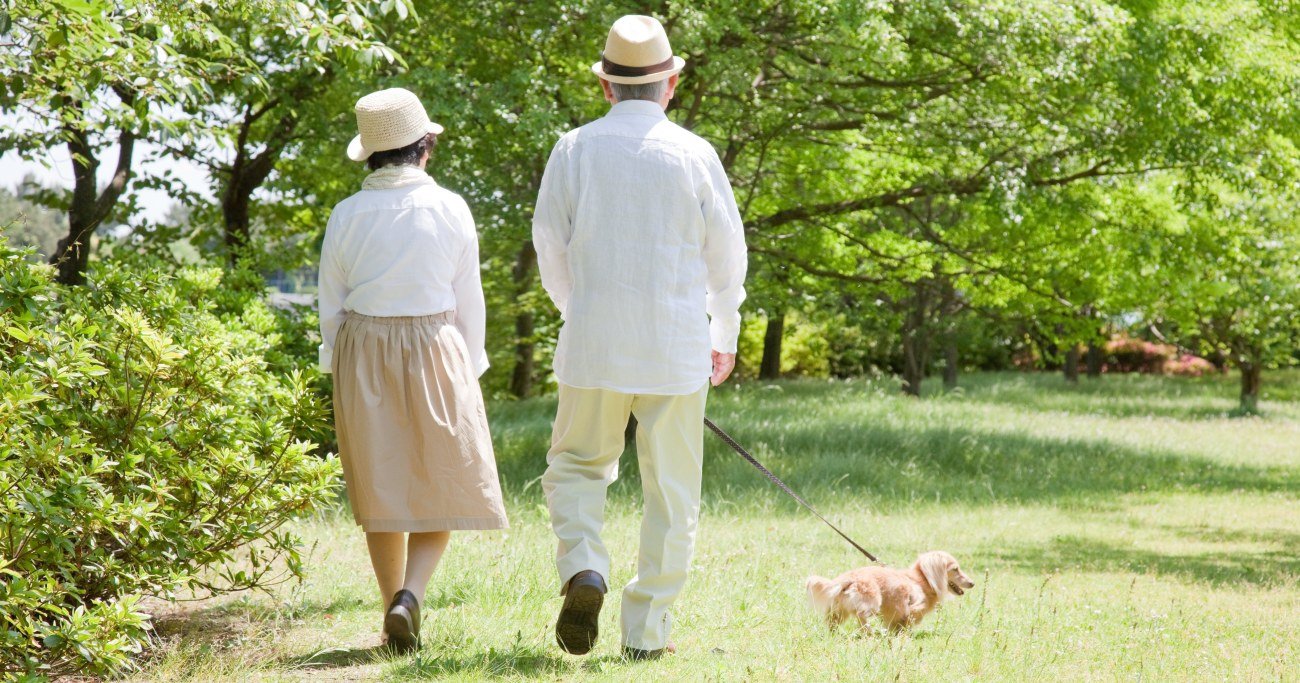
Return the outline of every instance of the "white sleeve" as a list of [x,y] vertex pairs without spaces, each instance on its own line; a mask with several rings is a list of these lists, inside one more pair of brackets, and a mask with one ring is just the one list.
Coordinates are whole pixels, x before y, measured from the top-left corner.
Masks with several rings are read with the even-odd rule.
[[327,224],[325,236],[323,240],[318,277],[318,314],[322,341],[318,353],[319,370],[324,373],[331,373],[331,368],[334,342],[345,315],[344,303],[349,292],[347,285],[346,273],[341,263],[336,242],[336,230],[333,212]]
[[538,267],[543,286],[563,318],[573,286],[567,252],[573,229],[572,203],[568,195],[567,168],[567,154],[560,149],[567,143],[563,138],[552,150],[541,182],[534,214],[532,229],[534,247],[537,253]]
[[705,186],[701,203],[706,229],[703,253],[707,271],[706,284],[706,310],[710,317],[710,336],[713,350],[722,353],[735,353],[741,324],[739,308],[746,295],[744,284],[747,268],[747,250],[744,239],[744,230],[729,180],[717,156],[711,149],[704,161],[706,171]]
[[464,338],[476,376],[480,376],[490,367],[485,348],[486,326],[486,306],[481,281],[478,238],[475,225],[469,210],[466,206],[463,211],[463,229],[466,241],[452,285],[456,301],[455,325]]

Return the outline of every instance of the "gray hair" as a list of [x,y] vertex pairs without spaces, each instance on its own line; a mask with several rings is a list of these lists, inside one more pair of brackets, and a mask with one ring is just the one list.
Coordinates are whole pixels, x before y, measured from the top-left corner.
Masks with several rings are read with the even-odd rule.
[[610,81],[610,85],[613,96],[617,102],[633,100],[642,100],[654,102],[659,102],[667,90],[668,78],[641,84],[623,84]]

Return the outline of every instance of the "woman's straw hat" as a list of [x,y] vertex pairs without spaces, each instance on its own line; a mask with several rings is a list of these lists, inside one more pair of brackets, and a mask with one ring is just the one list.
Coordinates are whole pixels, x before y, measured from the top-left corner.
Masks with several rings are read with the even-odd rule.
[[665,79],[680,72],[686,63],[683,59],[673,55],[666,33],[660,22],[652,17],[637,15],[629,15],[620,18],[612,25],[601,60],[592,66],[592,71],[601,78],[614,83],[627,84],[643,84]]
[[430,120],[423,106],[415,94],[403,88],[393,88],[372,93],[361,98],[354,107],[359,133],[348,145],[347,156],[354,161],[364,161],[374,152],[401,148],[416,142],[429,133],[440,134],[445,128]]

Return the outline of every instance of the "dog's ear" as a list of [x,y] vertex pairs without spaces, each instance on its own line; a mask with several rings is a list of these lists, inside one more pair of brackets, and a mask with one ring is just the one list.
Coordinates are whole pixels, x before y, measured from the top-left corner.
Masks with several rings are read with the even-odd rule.
[[921,555],[917,561],[917,566],[937,596],[938,600],[943,601],[948,595],[947,558],[943,552],[928,552]]

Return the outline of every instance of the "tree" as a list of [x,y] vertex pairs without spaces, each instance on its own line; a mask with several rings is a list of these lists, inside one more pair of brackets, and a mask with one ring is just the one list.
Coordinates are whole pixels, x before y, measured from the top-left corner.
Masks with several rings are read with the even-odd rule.
[[1294,197],[1275,186],[1270,192],[1248,195],[1224,190],[1217,196],[1188,204],[1183,214],[1174,216],[1160,246],[1169,256],[1169,266],[1160,277],[1167,291],[1179,293],[1160,302],[1151,313],[1155,323],[1169,326],[1169,333],[1204,355],[1222,353],[1239,369],[1241,379],[1240,407],[1243,412],[1256,413],[1261,394],[1263,370],[1296,363],[1296,341],[1300,336],[1300,224]]
[[[82,284],[90,250],[89,238],[93,230],[113,214],[132,180],[137,141],[165,121],[164,109],[180,101],[203,96],[209,78],[240,72],[243,66],[228,41],[220,33],[200,28],[208,22],[208,6],[165,5],[138,0],[111,3],[91,0],[14,0],[0,19],[4,42],[0,44],[0,70],[5,76],[0,94],[0,111],[17,113],[36,121],[31,129],[7,131],[0,136],[0,149],[14,149],[29,158],[54,145],[65,145],[71,157],[74,185],[65,199],[69,229],[50,259],[58,268],[60,283]],[[113,173],[105,188],[99,188],[98,172],[112,148],[116,148]]]
[[[89,234],[116,212],[130,214],[128,190],[134,178],[138,144],[145,139],[190,150],[207,131],[214,131],[219,142],[227,132],[236,142],[222,205],[236,245],[246,242],[248,197],[269,175],[275,157],[289,141],[296,114],[280,113],[269,130],[253,130],[258,121],[270,113],[277,98],[299,95],[292,87],[280,94],[274,88],[327,61],[341,47],[360,54],[373,49],[391,57],[382,47],[357,36],[366,30],[365,7],[349,1],[242,0],[235,2],[170,3],[153,0],[14,0],[0,19],[6,41],[0,44],[0,72],[5,73],[0,108],[35,122],[31,127],[0,134],[0,149],[14,149],[31,159],[54,145],[65,145],[71,155],[74,186],[63,201],[68,213],[68,231],[50,261],[58,265],[60,283],[82,284],[90,253]],[[226,127],[223,118],[188,115],[232,105],[238,97],[258,93],[234,126]],[[99,169],[112,154],[115,166],[107,186],[99,187]]]
[[[1012,287],[998,305],[1019,305],[1021,313],[1047,313],[1063,327],[1047,326],[1044,338],[1069,336],[1068,350],[1082,337],[1078,324],[1096,327],[1097,296],[1105,278],[1071,276],[1062,266],[1089,267],[1088,251],[1058,247],[1051,238],[1066,224],[1073,235],[1097,225],[1088,215],[1036,224],[1025,218],[1023,203],[1058,196],[1069,187],[1134,177],[1173,167],[1228,173],[1287,121],[1285,84],[1291,82],[1288,41],[1264,3],[1238,2],[1229,7],[1103,3],[960,4],[919,2],[873,13],[870,7],[824,13],[831,19],[789,21],[754,72],[750,92],[735,99],[752,110],[759,103],[784,113],[787,119],[767,129],[759,112],[725,126],[726,104],[706,107],[701,126],[721,117],[734,156],[733,177],[760,197],[746,210],[753,253],[824,278],[861,283],[926,282],[912,275],[926,249],[891,216],[936,202],[996,207],[1002,218],[987,215],[957,244],[933,229],[919,239],[967,266],[940,268],[940,273],[965,270]],[[927,360],[926,337],[905,333],[905,367],[905,385],[914,389]],[[935,293],[922,289],[895,300],[912,313],[902,321],[910,330],[919,326]],[[785,6],[763,20],[775,22],[794,11]],[[1162,84],[1153,98],[1150,83]],[[782,131],[797,130],[802,141]]]
[[[284,158],[293,155],[306,139],[333,139],[342,118],[351,108],[356,90],[388,65],[400,64],[400,57],[377,39],[375,23],[390,14],[405,20],[410,11],[407,0],[380,2],[323,0],[293,5],[290,19],[310,28],[305,31],[285,31],[280,22],[257,21],[237,12],[221,15],[217,26],[251,63],[257,78],[226,79],[213,84],[212,97],[187,106],[197,134],[166,140],[166,152],[204,166],[212,176],[212,189],[219,209],[220,237],[228,262],[233,263],[245,255],[273,253],[278,261],[295,265],[305,257],[278,244],[310,230],[314,212],[302,217],[296,209],[315,194],[314,185],[277,187],[263,214],[261,241],[254,238],[255,193],[264,189]],[[175,195],[194,199],[195,191],[175,183],[164,184]]]

